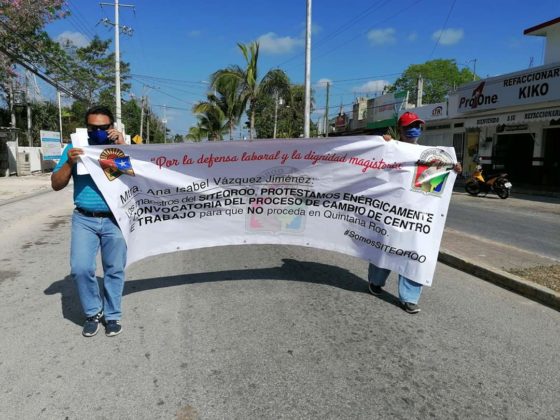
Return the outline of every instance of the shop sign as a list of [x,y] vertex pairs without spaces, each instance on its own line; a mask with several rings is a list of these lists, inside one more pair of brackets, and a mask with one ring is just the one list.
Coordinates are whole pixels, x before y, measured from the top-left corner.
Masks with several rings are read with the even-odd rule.
[[543,66],[471,83],[461,87],[449,97],[449,113],[450,117],[473,112],[552,101],[560,100],[560,63]]
[[507,125],[526,124],[537,121],[548,121],[554,119],[560,119],[560,107],[553,108],[549,108],[532,110],[521,111],[513,113],[483,116],[478,117],[465,120],[464,127],[478,127],[500,125]]
[[395,93],[389,93],[375,98],[373,102],[373,119],[367,121],[377,122],[394,118],[405,108],[408,97],[407,92],[399,92]]
[[408,110],[415,113],[422,119],[428,122],[434,120],[447,119],[447,102],[440,102],[442,103],[431,104],[418,107]]

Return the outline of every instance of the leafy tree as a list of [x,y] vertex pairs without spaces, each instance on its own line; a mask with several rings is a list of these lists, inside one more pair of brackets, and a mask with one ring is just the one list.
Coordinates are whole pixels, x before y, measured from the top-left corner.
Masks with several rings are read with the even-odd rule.
[[122,112],[122,120],[125,127],[126,133],[131,135],[131,137],[141,134],[140,133],[141,107],[136,100],[133,99],[128,101],[123,101],[121,112]]
[[405,71],[402,76],[395,81],[395,83],[387,88],[387,92],[405,91],[409,91],[409,102],[413,103],[416,102],[417,93],[416,89],[417,85],[417,80],[421,75],[423,79],[423,95],[422,102],[427,104],[440,102],[444,101],[447,94],[458,86],[469,82],[474,79],[473,73],[467,68],[459,70],[455,60],[447,59],[435,59],[422,64],[418,64],[410,65]]
[[[277,122],[277,138],[296,138],[303,134],[304,122],[305,90],[303,85],[291,85],[287,93],[285,91],[282,97],[284,100],[284,105],[278,107]],[[256,133],[259,138],[271,138],[273,134],[275,103],[275,96],[262,93],[254,104],[254,109],[249,108],[248,113],[255,112],[256,117],[255,122]],[[311,132],[315,129],[316,125],[311,121]]]
[[183,143],[184,141],[184,140],[183,136],[179,134],[175,134],[172,139],[172,142],[175,143]]
[[[65,74],[57,73],[58,78],[67,82],[70,89],[82,95],[89,104],[96,103],[114,107],[115,101],[114,93],[115,91],[115,57],[114,53],[109,51],[111,40],[102,40],[97,36],[92,39],[89,45],[76,49],[71,64],[71,78]],[[121,90],[123,94],[130,90],[130,83],[128,83],[130,67],[128,63],[121,61],[120,65],[121,77]]]
[[[258,99],[255,102],[253,108],[249,108],[248,114],[254,110],[255,114],[255,130],[257,138],[272,138],[273,136],[274,119],[275,99],[273,96],[267,95],[260,95]],[[283,125],[284,117],[283,107],[279,107],[277,118],[277,126],[279,127]],[[279,137],[278,132],[282,130],[277,129],[277,137]]]
[[43,30],[44,25],[65,15],[62,9],[64,0],[0,0],[0,82],[6,82],[14,76],[12,66],[14,57],[22,57],[33,64],[44,65],[44,43],[47,42],[49,48],[53,46],[52,42]]
[[46,102],[44,103],[36,103],[32,104],[31,109],[32,119],[33,123],[31,132],[32,138],[34,141],[34,146],[40,146],[40,130],[59,131],[58,104],[51,102]]
[[146,127],[144,131],[144,141],[151,143],[165,143],[164,126],[162,122],[153,111],[148,107],[145,112],[146,112],[146,123],[145,121]]

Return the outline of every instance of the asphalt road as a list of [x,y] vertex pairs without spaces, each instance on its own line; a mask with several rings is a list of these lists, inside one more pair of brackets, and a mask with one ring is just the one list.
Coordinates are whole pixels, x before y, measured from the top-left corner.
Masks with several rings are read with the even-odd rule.
[[124,333],[111,339],[101,334],[89,339],[81,336],[82,317],[75,291],[68,277],[69,216],[71,209],[71,190],[45,194],[1,207],[0,318],[0,379],[0,419],[242,419],[291,418],[295,419],[458,418],[551,419],[559,414],[560,366],[558,362],[560,313],[446,266],[438,265],[434,286],[424,291],[421,314],[410,316],[394,305],[395,282],[393,277],[385,299],[366,294],[366,262],[342,255],[306,248],[280,246],[252,246],[220,247],[163,255],[141,261],[129,268],[124,300]]
[[518,248],[556,259],[560,259],[560,200],[539,198],[530,195],[525,198],[510,198],[502,200],[492,193],[485,197],[474,197],[463,193],[459,194],[455,193],[452,197],[447,218],[446,227],[479,236],[499,242],[507,243]]

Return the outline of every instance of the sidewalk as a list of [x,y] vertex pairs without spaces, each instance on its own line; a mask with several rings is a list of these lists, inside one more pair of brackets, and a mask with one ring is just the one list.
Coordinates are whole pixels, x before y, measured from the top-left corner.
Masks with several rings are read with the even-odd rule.
[[32,175],[17,177],[19,176],[0,177],[0,206],[28,197],[52,190],[50,180],[50,173],[38,173]]
[[[492,241],[458,231],[446,228],[440,245],[439,261],[453,267],[537,301],[560,311],[560,282],[557,278],[560,274],[560,261],[551,259],[513,247],[507,244]],[[551,284],[556,290],[537,283],[533,278],[542,283]],[[556,275],[556,281],[548,274],[552,269]],[[524,277],[512,273],[512,271],[525,273]]]
[[[553,281],[550,289],[530,279],[528,274],[521,277],[510,272],[522,269],[530,273],[538,273],[543,270],[542,278],[550,282],[551,277],[546,270],[552,267],[556,276],[560,275],[560,260],[549,259],[511,246],[507,244],[492,241],[458,231],[446,228],[441,243],[439,261],[455,268],[496,284],[556,309],[560,311],[560,280]],[[15,176],[7,177],[0,177],[0,206],[28,197],[50,191],[50,173],[19,177]],[[455,186],[455,191],[463,191],[461,184]]]

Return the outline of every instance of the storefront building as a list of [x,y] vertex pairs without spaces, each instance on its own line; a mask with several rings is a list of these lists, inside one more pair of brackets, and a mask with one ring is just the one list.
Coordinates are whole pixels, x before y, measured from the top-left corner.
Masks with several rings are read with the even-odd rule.
[[[545,57],[558,61],[549,62],[544,65],[463,85],[448,97],[448,111],[449,125],[454,128],[461,124],[464,135],[463,146],[461,152],[463,165],[467,173],[474,169],[473,157],[480,156],[485,169],[493,171],[503,171],[508,173],[512,181],[518,184],[536,184],[554,188],[560,188],[560,62],[552,52]],[[560,30],[560,18],[527,30],[524,34],[532,34],[538,32],[547,36]],[[458,141],[457,133],[449,133],[450,138]]]

